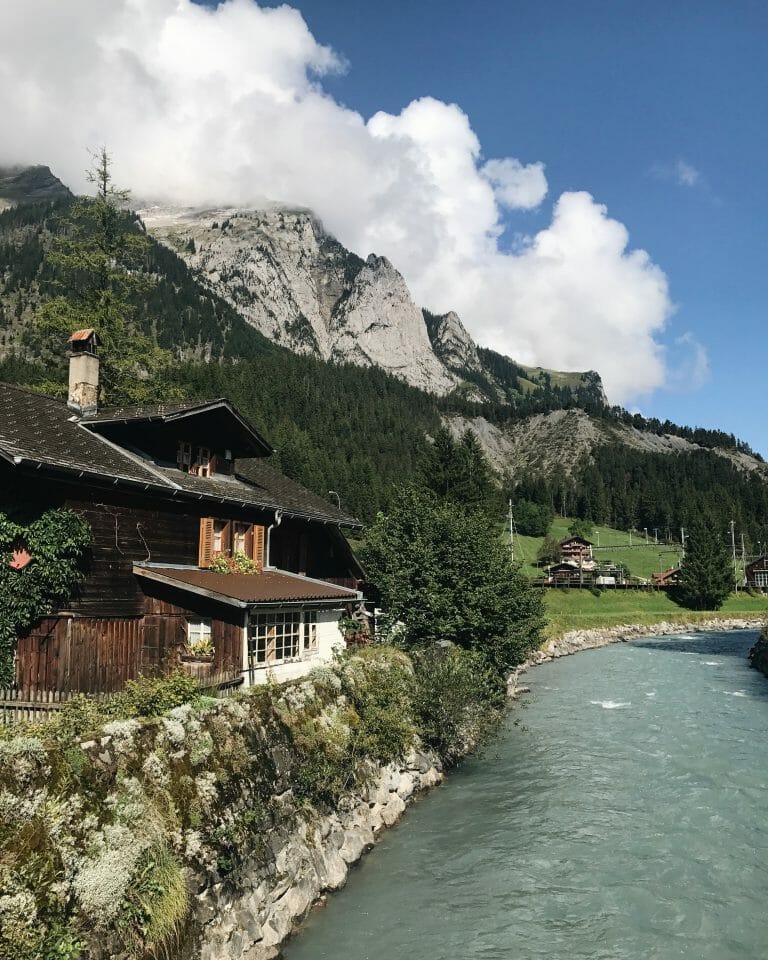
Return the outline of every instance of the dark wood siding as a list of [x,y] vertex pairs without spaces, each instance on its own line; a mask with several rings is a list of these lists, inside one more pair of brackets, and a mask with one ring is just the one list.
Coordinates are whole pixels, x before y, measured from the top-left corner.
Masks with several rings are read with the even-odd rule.
[[80,614],[130,617],[142,615],[144,609],[143,594],[132,571],[133,563],[144,561],[198,565],[199,517],[168,509],[163,510],[123,503],[92,503],[67,498],[66,506],[80,513],[92,527],[93,539],[89,573],[78,598],[70,606],[71,610]]
[[143,625],[140,619],[127,620],[56,618],[48,618],[18,642],[16,664],[16,685],[23,689],[73,691],[96,693],[117,691],[122,688],[126,680],[148,671],[149,664],[144,662]]

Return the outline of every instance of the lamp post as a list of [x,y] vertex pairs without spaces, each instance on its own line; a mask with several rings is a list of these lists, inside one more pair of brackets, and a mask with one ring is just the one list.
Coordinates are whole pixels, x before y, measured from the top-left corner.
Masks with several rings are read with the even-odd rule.
[[337,499],[337,507],[340,511],[340,497],[339,493],[334,490],[329,490],[328,493],[330,495],[334,495]]

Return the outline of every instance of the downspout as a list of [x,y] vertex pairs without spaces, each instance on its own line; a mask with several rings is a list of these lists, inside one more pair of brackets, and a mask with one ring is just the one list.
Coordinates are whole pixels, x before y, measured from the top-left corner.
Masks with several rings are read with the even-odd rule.
[[283,513],[281,509],[276,509],[273,523],[267,528],[266,545],[266,556],[265,569],[272,569],[271,560],[271,534],[272,530],[280,526]]

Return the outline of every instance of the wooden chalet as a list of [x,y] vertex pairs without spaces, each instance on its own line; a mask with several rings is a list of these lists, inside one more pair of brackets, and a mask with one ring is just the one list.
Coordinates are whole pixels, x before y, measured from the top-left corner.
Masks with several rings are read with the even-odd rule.
[[571,561],[584,564],[593,562],[593,545],[590,541],[578,536],[572,536],[561,541],[559,545],[561,558],[564,562]]
[[569,561],[564,561],[549,567],[545,583],[554,586],[581,586],[585,584],[591,584],[592,580],[592,575],[577,564]]
[[[251,684],[299,675],[330,654],[343,641],[338,626],[341,615],[360,603],[362,571],[340,529],[359,525],[352,517],[281,474],[268,461],[273,449],[226,400],[101,409],[98,405],[98,341],[93,331],[80,331],[73,339],[68,403],[13,386],[0,383],[0,509],[22,496],[39,508],[68,507],[89,521],[93,537],[87,579],[70,603],[17,639],[15,683],[22,690],[111,692],[139,674],[164,673],[181,663],[205,683]],[[263,569],[261,573],[216,573],[208,568],[215,555],[245,554]]]
[[680,579],[680,567],[673,567],[658,573],[652,575],[652,585],[661,589],[665,589],[678,584]]
[[751,563],[746,566],[745,573],[746,587],[760,590],[768,590],[768,555],[763,555]]

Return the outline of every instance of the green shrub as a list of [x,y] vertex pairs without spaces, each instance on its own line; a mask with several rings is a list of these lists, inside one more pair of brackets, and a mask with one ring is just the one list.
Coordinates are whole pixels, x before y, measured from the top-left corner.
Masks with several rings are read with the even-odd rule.
[[425,745],[436,752],[446,764],[455,763],[467,750],[487,740],[497,728],[503,715],[506,698],[505,684],[481,654],[454,646],[443,649],[435,648],[413,654],[415,673],[414,705],[419,732]]
[[186,704],[196,705],[200,698],[199,686],[196,680],[181,670],[177,670],[168,677],[152,678],[141,676],[137,679],[127,681],[124,692],[116,698],[110,710],[112,716],[121,718],[140,717],[156,717],[161,716],[176,707]]
[[355,732],[354,752],[384,764],[401,758],[412,744],[414,735],[413,697],[414,691],[413,670],[410,660],[399,651],[382,645],[362,648],[348,659],[342,671],[343,689],[353,705],[358,716],[358,723]]
[[189,909],[189,896],[183,870],[167,847],[152,847],[145,853],[122,906],[119,926],[123,931],[129,946],[133,946],[136,955],[167,956],[169,948],[178,937]]

